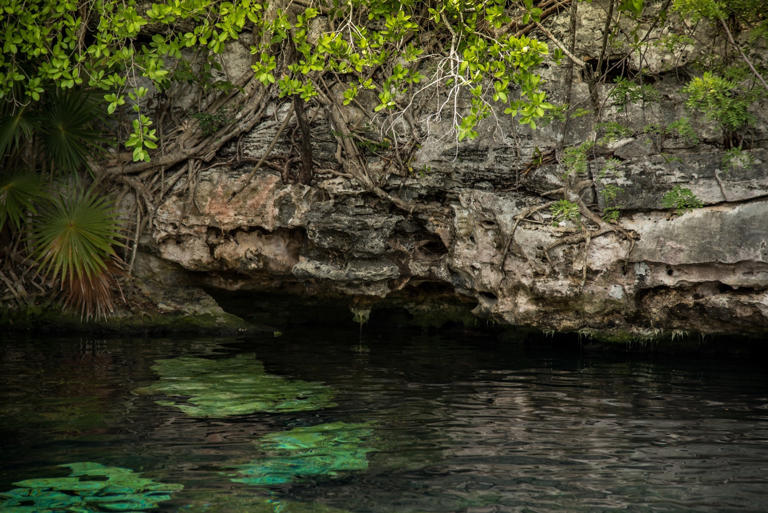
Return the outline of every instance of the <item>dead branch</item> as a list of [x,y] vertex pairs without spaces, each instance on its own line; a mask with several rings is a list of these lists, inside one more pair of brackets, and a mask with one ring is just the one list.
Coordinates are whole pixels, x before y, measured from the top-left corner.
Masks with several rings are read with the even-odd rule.
[[714,174],[720,190],[725,202],[729,202],[729,200],[725,190],[725,188],[720,177],[719,176],[717,169],[715,169]]
[[308,186],[312,179],[313,158],[312,155],[311,136],[310,127],[306,115],[304,107],[304,102],[298,95],[294,95],[293,104],[301,134],[301,146],[300,151],[302,159],[302,165],[301,170],[298,175],[298,182]]

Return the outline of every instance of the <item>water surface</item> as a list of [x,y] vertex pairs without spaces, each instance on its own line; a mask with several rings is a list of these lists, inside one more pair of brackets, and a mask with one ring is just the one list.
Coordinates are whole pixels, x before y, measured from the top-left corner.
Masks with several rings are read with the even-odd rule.
[[[589,355],[533,343],[497,343],[491,336],[461,333],[426,335],[411,332],[371,333],[322,329],[307,329],[277,338],[267,335],[246,339],[14,339],[0,344],[0,492],[17,489],[16,481],[69,476],[69,470],[57,465],[86,462],[132,471],[155,482],[184,485],[146,511],[277,512],[678,512],[768,511],[768,379],[762,359],[743,360]],[[108,502],[92,503],[91,511],[117,510]]]

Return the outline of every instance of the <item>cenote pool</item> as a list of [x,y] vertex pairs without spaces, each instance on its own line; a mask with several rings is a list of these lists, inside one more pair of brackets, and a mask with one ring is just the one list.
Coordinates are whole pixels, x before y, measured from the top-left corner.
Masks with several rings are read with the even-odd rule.
[[307,328],[275,338],[270,332],[245,339],[10,339],[0,343],[0,512],[99,512],[103,511],[343,513],[490,512],[768,512],[768,375],[762,358],[743,359],[591,354],[528,341],[499,343],[492,336],[459,332],[427,335],[413,331],[369,332]]

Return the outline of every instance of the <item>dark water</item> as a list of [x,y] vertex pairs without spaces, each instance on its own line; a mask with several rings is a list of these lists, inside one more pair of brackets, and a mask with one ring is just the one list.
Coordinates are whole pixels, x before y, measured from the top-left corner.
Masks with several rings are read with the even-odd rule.
[[[90,462],[129,469],[157,482],[184,484],[155,511],[272,512],[678,512],[768,511],[768,376],[763,359],[705,359],[590,355],[532,344],[500,343],[476,335],[365,334],[361,344],[355,331],[308,331],[291,335],[250,339],[46,340],[4,340],[0,346],[0,492],[14,489],[14,481],[69,475],[59,464]],[[177,407],[193,403],[157,391],[136,393],[142,387],[190,387],[202,379],[221,398],[206,406],[215,413],[228,401],[238,401],[234,408],[249,408],[250,373],[260,372],[262,363],[265,378],[277,387],[312,382],[292,400],[300,409],[215,416],[193,416]],[[151,367],[156,361],[178,357],[191,366],[162,377]],[[309,437],[299,449],[267,442],[276,433]],[[47,511],[27,500],[27,509],[12,509],[0,496],[0,511]],[[332,435],[295,435],[330,425]],[[128,509],[128,505],[92,506],[87,511]]]

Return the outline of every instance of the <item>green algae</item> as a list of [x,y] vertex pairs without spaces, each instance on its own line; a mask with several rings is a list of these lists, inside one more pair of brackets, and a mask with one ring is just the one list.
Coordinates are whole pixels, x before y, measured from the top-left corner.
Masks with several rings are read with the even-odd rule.
[[91,462],[78,462],[59,466],[71,469],[70,476],[64,477],[29,479],[13,483],[17,488],[0,493],[0,513],[25,513],[29,512],[46,513],[70,512],[75,513],[93,513],[105,511],[144,511],[158,507],[159,503],[170,499],[172,493],[182,489],[183,485],[161,483],[145,478],[129,469],[118,467],[111,467]]
[[227,359],[213,359],[186,357],[158,360],[151,368],[161,377],[157,383],[137,389],[138,394],[163,394],[174,399],[155,401],[161,405],[174,407],[193,417],[223,417],[261,412],[288,412],[311,411],[335,406],[332,389],[320,383],[289,379],[266,373],[262,364],[251,355],[240,355]]
[[267,486],[285,484],[311,476],[336,476],[341,472],[366,470],[368,466],[367,454],[377,449],[366,446],[373,434],[372,423],[352,423],[336,422],[307,427],[302,427],[283,432],[270,433],[260,439],[259,444],[267,457],[236,467],[240,476],[231,481],[260,486]]

